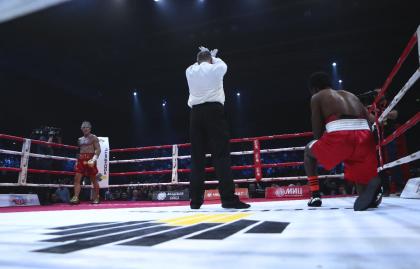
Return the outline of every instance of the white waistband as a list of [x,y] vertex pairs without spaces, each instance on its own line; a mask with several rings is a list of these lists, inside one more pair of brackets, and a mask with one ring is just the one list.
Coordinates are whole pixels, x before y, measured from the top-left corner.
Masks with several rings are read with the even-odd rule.
[[326,130],[328,133],[336,131],[355,130],[370,130],[370,128],[366,119],[342,119],[338,120],[332,121],[326,124]]

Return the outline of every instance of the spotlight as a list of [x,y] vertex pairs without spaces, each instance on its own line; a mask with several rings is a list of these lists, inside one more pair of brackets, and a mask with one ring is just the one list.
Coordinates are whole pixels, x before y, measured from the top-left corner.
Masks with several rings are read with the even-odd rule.
[[332,65],[334,67],[336,67],[337,63],[335,62],[333,62]]
[[167,102],[165,101],[162,102],[162,107],[166,107]]
[[137,96],[137,91],[134,91],[133,94],[135,96]]
[[237,92],[236,96],[237,94],[238,98],[240,96],[240,92]]
[[337,82],[342,83],[343,81],[341,79]]

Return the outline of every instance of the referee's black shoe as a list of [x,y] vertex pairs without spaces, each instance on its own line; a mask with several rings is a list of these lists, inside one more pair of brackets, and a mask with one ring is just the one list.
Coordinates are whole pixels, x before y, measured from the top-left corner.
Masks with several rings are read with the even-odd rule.
[[199,202],[193,201],[191,201],[190,204],[190,208],[193,209],[200,209],[200,208],[203,203],[203,201],[197,201]]
[[222,203],[222,207],[228,209],[245,209],[250,207],[250,205],[239,200],[235,200],[233,201],[223,201]]

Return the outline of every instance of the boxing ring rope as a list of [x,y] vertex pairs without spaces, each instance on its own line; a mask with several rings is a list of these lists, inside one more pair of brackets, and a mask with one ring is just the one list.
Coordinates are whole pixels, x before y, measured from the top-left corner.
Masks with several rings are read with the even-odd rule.
[[[397,73],[400,69],[402,65],[405,61],[414,46],[419,43],[418,39],[420,38],[420,25],[412,36],[409,41],[407,45],[398,59],[396,64],[393,68],[390,74],[387,78],[383,86],[382,86],[380,91],[376,97],[373,103],[377,104],[384,95],[388,89],[393,79]],[[420,48],[418,49],[419,57],[419,64],[420,62]],[[372,112],[373,108],[371,107],[368,112]]]
[[[171,157],[159,157],[155,158],[144,158],[140,159],[118,160],[113,160],[109,162],[110,164],[131,163],[137,163],[151,161],[159,161],[170,160],[173,158]],[[304,150],[305,147],[289,147],[289,148],[267,149],[260,150],[261,153],[271,153],[284,152],[293,151]],[[231,155],[234,156],[247,155],[254,154],[254,151],[238,151],[236,152],[231,152]],[[187,159],[191,158],[191,155],[181,155],[183,156],[178,156],[178,159]],[[211,154],[206,154],[206,157],[211,157]],[[1,154],[1,149],[0,152]]]
[[[183,185],[188,185],[189,181],[178,181],[178,173],[188,173],[192,170],[187,168],[178,169],[177,164],[178,160],[191,158],[191,155],[182,155],[178,156],[178,148],[187,148],[191,144],[180,144],[176,145],[170,145],[152,146],[111,150],[110,153],[121,152],[139,152],[151,150],[166,149],[173,148],[173,156],[168,157],[145,158],[125,160],[115,160],[109,161],[110,164],[135,163],[173,160],[173,169],[165,169],[154,171],[140,171],[116,173],[110,173],[110,176],[154,175],[172,174],[172,181],[169,183],[150,183],[128,184],[120,184],[108,185],[112,187],[143,186],[172,185],[176,184]],[[259,141],[306,137],[312,137],[312,132],[304,132],[306,133],[287,134],[246,138],[231,139],[231,143],[241,143],[252,142],[254,146],[258,146],[253,150],[230,152],[234,156],[248,155],[255,154],[258,161],[260,154],[284,152],[297,151],[302,151],[306,147],[295,147],[279,148],[259,149]],[[30,144],[36,144],[73,149],[78,149],[78,147],[73,146],[23,138],[19,137],[0,134],[0,138],[23,142],[22,152],[9,150],[0,149],[0,153],[38,158],[49,159],[64,161],[76,161],[76,158],[63,157],[50,155],[30,153]],[[258,173],[259,169],[281,167],[287,167],[302,166],[304,162],[291,162],[263,164],[259,161],[251,165],[232,166],[232,170],[236,170],[255,169]],[[24,169],[26,173],[62,175],[68,175],[73,176],[75,172],[36,169],[28,168],[21,164],[21,168],[5,167],[0,167],[0,171],[17,172],[21,173]],[[306,176],[262,178],[261,173],[259,178],[239,179],[234,180],[237,183],[245,183],[262,181],[263,182],[269,182],[283,180],[305,180]],[[71,186],[73,185],[53,184],[38,184],[26,183],[26,178],[22,179],[20,176],[18,183],[0,183],[0,186],[22,186],[45,187]],[[337,175],[325,175],[319,177],[321,178],[343,178],[342,174]],[[219,181],[213,180],[205,181],[206,184],[215,184]],[[214,167],[207,167],[205,172],[214,172]],[[206,154],[207,157],[211,157],[211,154]]]
[[416,160],[420,159],[420,150],[412,154],[401,158],[392,162],[386,164],[382,167],[377,168],[381,171],[387,169],[392,168],[399,165],[412,162]]
[[[76,158],[62,157],[61,156],[47,155],[31,153],[27,154],[31,157],[48,159],[61,160],[66,161],[64,160],[71,161],[76,161]],[[22,152],[7,150],[0,149],[0,153],[12,155],[17,155],[22,156],[23,154]]]
[[[290,162],[266,164],[261,162],[261,154],[295,151],[303,151],[305,147],[296,147],[265,149],[261,149],[260,142],[262,141],[312,137],[311,131],[302,133],[231,139],[230,143],[252,143],[253,150],[231,152],[231,156],[253,155],[255,163],[248,165],[232,166],[232,170],[254,169],[255,178],[235,179],[235,183],[270,182],[288,180],[306,180],[307,176],[275,177],[263,178],[262,169],[280,167],[291,167],[302,166],[304,162]],[[31,144],[52,147],[59,147],[78,151],[78,147],[74,146],[29,139],[10,135],[0,134],[0,139],[22,142],[22,151],[0,149],[0,154],[6,154],[20,156],[21,160],[20,168],[12,167],[0,167],[0,171],[19,173],[18,183],[0,183],[0,186],[56,187],[61,186],[71,187],[73,185],[53,184],[42,184],[26,183],[27,173],[63,175],[73,176],[75,172],[47,170],[28,168],[29,157],[65,161],[76,161],[76,158],[30,153]],[[140,152],[163,149],[172,149],[172,156],[151,158],[141,158],[125,160],[110,160],[109,164],[137,163],[161,161],[172,161],[172,169],[165,169],[153,171],[115,172],[109,176],[158,175],[171,174],[171,182],[155,183],[121,184],[108,185],[110,188],[116,187],[172,185],[188,185],[189,181],[179,181],[178,173],[190,173],[191,169],[178,167],[178,160],[191,159],[191,155],[178,155],[178,149],[191,147],[189,143],[183,144],[139,147],[109,150],[112,153]],[[392,110],[420,77],[420,69],[419,67],[393,99],[385,110],[379,115],[375,114],[378,136],[378,146],[381,163],[378,169],[380,171],[420,159],[420,150],[414,153],[383,165],[381,148],[400,136],[416,125],[420,119],[420,111],[386,138],[382,138],[380,132],[380,125]],[[420,25],[410,39],[374,101],[368,112],[373,112],[381,98],[389,88],[390,84],[415,45],[419,45],[420,31]],[[343,178],[343,174],[335,175],[320,175],[319,178]],[[217,180],[207,180],[205,184],[218,184]],[[207,167],[205,172],[214,172],[214,167]],[[419,60],[420,64],[420,47],[418,46]],[[208,153],[205,157],[212,157]]]
[[[294,147],[275,149],[267,149],[261,150],[259,147],[259,141],[294,138],[301,137],[312,137],[312,132],[304,132],[306,133],[287,134],[277,135],[246,138],[239,138],[230,140],[231,143],[237,143],[252,142],[254,146],[254,151],[243,151],[231,152],[231,155],[236,156],[254,154],[255,163],[252,165],[232,166],[231,169],[236,170],[255,169],[256,178],[251,180],[235,180],[236,183],[261,181],[262,178],[261,169],[265,168],[284,167],[299,166],[303,165],[303,162],[294,162],[274,164],[261,164],[259,160],[261,153],[271,153],[291,151],[304,150],[305,147]],[[172,173],[172,183],[177,184],[181,184],[178,179],[178,173],[188,173],[192,171],[189,169],[178,169],[177,160],[191,158],[191,155],[186,155],[178,156],[178,148],[190,147],[190,144],[181,144],[177,145],[172,145],[152,146],[135,148],[119,149],[113,149],[109,152],[132,152],[148,150],[163,149],[168,149],[172,147],[173,151],[172,157],[148,158],[141,159],[119,160],[110,161],[110,164],[129,163],[163,160],[173,160],[173,170],[145,171],[126,172],[114,173],[110,173],[110,176],[129,176],[136,175],[159,174],[168,174]],[[215,168],[209,167],[204,170],[207,172],[213,172]],[[206,184],[213,184],[218,181],[205,181]],[[287,178],[277,178],[280,180],[287,180]],[[211,157],[211,154],[206,154],[206,157]],[[256,143],[258,146],[255,148]]]
[[[417,160],[419,156],[418,152],[386,164],[383,163],[382,152],[382,147],[388,144],[398,137],[402,135],[417,124],[420,119],[420,112],[418,112],[411,118],[386,138],[382,137],[380,124],[384,121],[389,114],[402,99],[403,97],[412,87],[416,83],[420,76],[420,24],[416,31],[412,36],[409,41],[385,82],[369,109],[369,114],[375,109],[375,122],[378,139],[378,146],[380,163],[380,167],[378,167],[378,171],[380,171],[405,163]],[[418,53],[419,67],[394,97],[393,99],[379,116],[377,115],[376,111],[377,105],[388,90],[393,79],[398,72],[412,50],[417,43]]]
[[397,129],[390,135],[382,141],[381,145],[383,146],[388,144],[406,132],[411,128],[415,126],[420,120],[420,112],[416,112],[418,113]]
[[414,84],[418,79],[420,76],[420,66],[416,71],[410,78],[409,80],[398,93],[393,99],[388,106],[383,112],[378,119],[380,123],[386,119],[386,118],[391,111],[398,103],[402,98]]

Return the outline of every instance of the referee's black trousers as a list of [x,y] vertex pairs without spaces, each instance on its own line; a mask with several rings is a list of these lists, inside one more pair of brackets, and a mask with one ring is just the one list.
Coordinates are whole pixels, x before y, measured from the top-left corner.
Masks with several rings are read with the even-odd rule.
[[239,201],[238,197],[234,193],[234,184],[232,176],[231,167],[229,132],[228,124],[225,116],[224,107],[221,103],[215,102],[210,102],[202,104],[196,105],[191,109],[190,120],[191,161],[191,166],[190,191],[192,204],[202,204],[204,196],[204,186],[206,158],[205,159],[206,150],[209,146],[217,178],[220,181],[218,187],[222,202],[230,202]]

